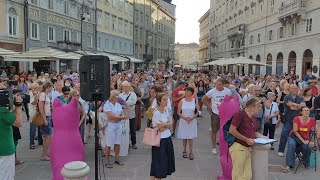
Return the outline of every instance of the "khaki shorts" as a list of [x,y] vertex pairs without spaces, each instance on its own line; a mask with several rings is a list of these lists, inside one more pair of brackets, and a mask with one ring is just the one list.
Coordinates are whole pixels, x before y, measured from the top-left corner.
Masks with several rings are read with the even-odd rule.
[[211,115],[211,128],[212,132],[216,133],[217,132],[218,132],[220,125],[220,119],[219,115],[218,115],[214,113]]

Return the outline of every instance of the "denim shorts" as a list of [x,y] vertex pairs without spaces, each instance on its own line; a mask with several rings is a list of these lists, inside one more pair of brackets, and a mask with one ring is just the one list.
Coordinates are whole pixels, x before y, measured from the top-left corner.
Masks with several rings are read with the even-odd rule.
[[47,119],[48,125],[46,126],[42,126],[41,125],[40,130],[43,135],[51,135],[52,133],[52,117],[50,116],[46,116],[46,121]]

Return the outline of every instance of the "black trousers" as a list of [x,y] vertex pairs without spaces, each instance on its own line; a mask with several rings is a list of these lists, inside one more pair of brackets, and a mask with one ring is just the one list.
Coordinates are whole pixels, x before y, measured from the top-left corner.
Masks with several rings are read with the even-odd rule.
[[265,123],[264,126],[263,135],[266,136],[269,134],[269,139],[274,139],[275,130],[276,124]]
[[130,133],[131,141],[132,145],[135,145],[136,143],[136,119],[134,118],[130,119],[129,118],[130,126]]
[[27,117],[28,118],[30,118],[29,111],[28,103],[23,103],[24,107]]

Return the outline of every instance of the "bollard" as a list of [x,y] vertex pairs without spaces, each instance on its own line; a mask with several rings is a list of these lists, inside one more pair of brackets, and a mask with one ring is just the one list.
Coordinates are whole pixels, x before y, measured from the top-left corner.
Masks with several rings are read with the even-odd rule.
[[255,144],[252,149],[252,180],[268,180],[268,151],[270,150],[271,146],[270,144],[264,145]]
[[88,175],[90,171],[90,167],[87,164],[87,163],[80,161],[73,161],[64,165],[64,166],[61,171],[61,174],[64,178],[64,180],[86,180]]

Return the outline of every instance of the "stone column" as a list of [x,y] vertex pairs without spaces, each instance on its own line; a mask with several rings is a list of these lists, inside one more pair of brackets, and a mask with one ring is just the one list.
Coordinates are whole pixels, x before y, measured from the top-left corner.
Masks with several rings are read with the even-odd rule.
[[56,62],[56,68],[55,68],[57,73],[60,73],[60,60],[56,60],[55,64]]
[[86,180],[88,175],[90,171],[90,167],[87,164],[87,163],[80,161],[73,161],[64,165],[64,166],[61,171],[61,174],[64,178],[64,180]]
[[253,172],[252,180],[268,180],[268,152],[271,147],[271,145],[270,144],[264,145],[259,145],[257,144],[253,146],[252,151],[252,174]]

